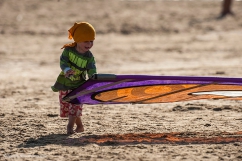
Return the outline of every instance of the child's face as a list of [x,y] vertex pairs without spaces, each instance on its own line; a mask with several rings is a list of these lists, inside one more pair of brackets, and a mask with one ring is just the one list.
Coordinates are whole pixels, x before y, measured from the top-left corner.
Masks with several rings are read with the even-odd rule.
[[80,51],[78,52],[84,53],[91,49],[93,45],[93,41],[84,41],[86,42],[81,42],[77,43],[77,49]]

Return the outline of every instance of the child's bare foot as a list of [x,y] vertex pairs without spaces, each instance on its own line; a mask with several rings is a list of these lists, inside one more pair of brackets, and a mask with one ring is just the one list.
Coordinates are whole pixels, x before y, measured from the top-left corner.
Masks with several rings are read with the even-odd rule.
[[72,126],[71,128],[68,124],[67,127],[67,134],[70,135],[75,133],[75,131],[74,131]]
[[80,133],[80,132],[84,132],[84,130],[83,126],[77,126],[75,130],[75,132]]
[[76,117],[70,116],[69,117],[69,121],[67,127],[67,134],[70,135],[75,133],[75,131],[73,129],[74,125],[76,121]]
[[83,125],[81,119],[81,117],[76,117],[76,122],[75,122],[77,126],[75,130],[75,132],[79,133],[84,131]]

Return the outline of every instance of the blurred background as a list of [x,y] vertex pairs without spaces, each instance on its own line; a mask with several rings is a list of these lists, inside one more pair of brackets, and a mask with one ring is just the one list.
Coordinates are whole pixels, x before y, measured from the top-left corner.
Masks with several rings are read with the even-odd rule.
[[[1,147],[0,158],[9,159],[20,154],[20,159],[42,159],[36,157],[44,157],[43,160],[78,160],[82,159],[105,160],[204,160],[241,160],[241,143],[227,142],[220,144],[189,144],[185,145],[157,144],[140,144],[136,141],[133,141],[138,144],[118,145],[114,142],[108,142],[108,146],[101,146],[94,144],[83,145],[80,141],[83,136],[99,137],[107,134],[140,133],[143,138],[148,133],[161,133],[167,139],[167,133],[179,132],[179,136],[192,139],[209,137],[212,141],[214,137],[224,135],[220,132],[241,132],[241,102],[218,100],[145,105],[106,105],[85,106],[83,113],[84,133],[73,135],[74,139],[65,136],[67,121],[59,118],[59,108],[58,93],[52,92],[51,88],[61,70],[59,66],[59,58],[62,52],[61,48],[64,44],[72,42],[68,37],[68,30],[75,22],[86,21],[93,25],[97,33],[92,52],[95,56],[99,73],[161,75],[198,76],[242,77],[241,63],[242,59],[242,2],[226,0],[226,6],[230,5],[229,9],[224,7],[224,1],[216,0],[18,0],[0,0],[0,137]],[[234,137],[240,137],[235,133]]]
[[68,28],[76,21],[88,21],[94,25],[98,34],[118,33],[121,34],[134,34],[138,33],[149,34],[153,33],[168,34],[175,34],[187,32],[223,31],[237,29],[241,24],[241,1],[235,1],[230,5],[235,14],[233,18],[237,21],[237,25],[232,25],[228,22],[232,22],[231,17],[221,21],[215,21],[222,11],[223,1],[217,0],[210,1],[200,0],[193,0],[191,1],[183,0],[117,0],[110,1],[104,0],[97,0],[93,1],[87,0],[75,0],[71,1],[67,0],[43,0],[41,1],[23,0],[17,3],[13,0],[0,0],[1,14],[1,29],[1,34],[18,34],[41,35],[65,35]]
[[[59,64],[59,57],[62,51],[60,48],[65,44],[73,41],[68,39],[68,30],[75,22],[86,21],[92,24],[96,30],[97,34],[92,51],[95,56],[99,73],[132,74],[173,75],[229,76],[238,77],[242,76],[241,65],[242,58],[241,53],[242,49],[241,45],[242,27],[242,5],[241,1],[235,1],[225,0],[231,2],[226,15],[224,1],[215,1],[195,0],[191,1],[183,0],[179,1],[167,0],[97,0],[93,1],[85,0],[43,0],[39,1],[35,0],[22,0],[17,2],[14,0],[0,0],[0,71],[5,74],[0,76],[2,82],[19,79],[29,85],[29,80],[37,80],[48,87],[52,85],[60,71]],[[3,88],[7,87],[2,84]]]

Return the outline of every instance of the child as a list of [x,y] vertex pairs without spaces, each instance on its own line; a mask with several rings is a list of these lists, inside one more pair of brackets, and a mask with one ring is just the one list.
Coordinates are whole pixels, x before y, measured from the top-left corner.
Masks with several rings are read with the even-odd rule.
[[[94,58],[92,54],[89,50],[92,48],[95,37],[95,31],[92,25],[86,22],[81,22],[79,23],[75,23],[69,30],[69,39],[73,38],[75,42],[71,44],[66,44],[61,48],[64,49],[60,58],[60,67],[62,70],[57,79],[56,83],[51,87],[54,92],[59,92],[60,110],[60,117],[69,117],[69,121],[67,127],[67,134],[72,134],[76,132],[83,132],[84,130],[83,125],[81,120],[82,112],[82,104],[77,105],[62,101],[62,98],[68,94],[72,90],[76,88],[86,81],[86,73],[89,78],[96,73],[96,69],[95,62]],[[75,132],[73,129],[75,123],[77,127],[76,126]]]

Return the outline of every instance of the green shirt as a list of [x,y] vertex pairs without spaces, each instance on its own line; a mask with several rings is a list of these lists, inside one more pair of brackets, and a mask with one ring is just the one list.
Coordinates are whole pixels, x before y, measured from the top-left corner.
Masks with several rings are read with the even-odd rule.
[[[58,77],[56,82],[55,82],[54,86],[51,87],[54,92],[56,92],[62,90],[71,90],[76,88],[82,84],[86,81],[86,76],[87,74],[89,79],[93,74],[97,73],[96,72],[95,60],[93,54],[89,51],[88,51],[83,54],[79,53],[75,48],[76,47],[68,47],[64,49],[62,54],[60,58],[60,67],[62,70]],[[64,77],[64,73],[70,69],[71,69],[76,72],[75,73],[75,74],[68,78]]]

